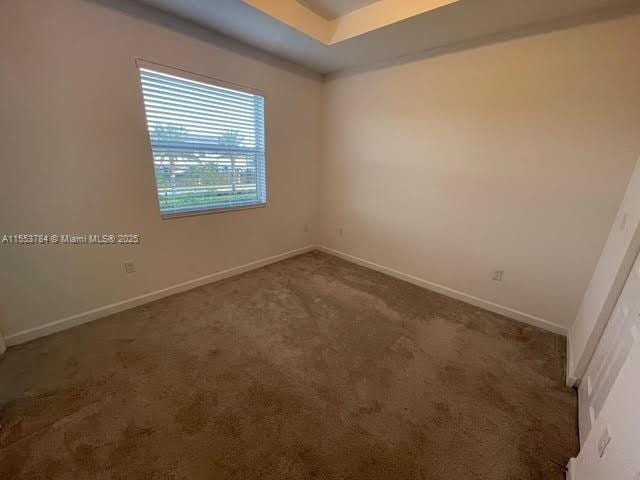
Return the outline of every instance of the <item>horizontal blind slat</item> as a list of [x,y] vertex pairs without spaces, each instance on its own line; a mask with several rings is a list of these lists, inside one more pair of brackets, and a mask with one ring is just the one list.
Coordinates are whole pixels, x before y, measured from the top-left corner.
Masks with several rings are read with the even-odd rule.
[[200,139],[221,144],[237,144],[246,138],[257,138],[254,132],[234,129],[232,126],[214,126],[210,127],[189,122],[170,121],[160,118],[152,117],[148,123],[150,130],[150,134],[158,138],[179,139],[181,135],[186,136],[182,129],[189,126],[189,138]]
[[256,95],[241,93],[240,92],[213,85],[198,84],[190,80],[176,81],[170,79],[164,78],[164,74],[149,75],[143,74],[140,79],[146,84],[159,86],[167,90],[207,96],[214,96],[227,99],[232,100],[239,105],[246,104],[252,104],[255,100]]
[[225,95],[233,98],[237,98],[239,102],[243,102],[250,103],[261,96],[217,85],[210,84],[182,78],[142,68],[140,70],[142,80],[154,81],[164,85],[173,85],[187,88],[188,90],[196,92],[201,91],[207,93],[214,92],[219,95]]
[[154,101],[149,101],[147,104],[147,111],[152,112],[158,115],[170,115],[176,117],[190,118],[204,120],[208,122],[223,121],[236,125],[244,126],[248,126],[255,129],[255,123],[256,119],[255,115],[248,117],[242,117],[229,112],[220,110],[216,111],[203,111],[183,106],[162,104]]
[[255,113],[250,109],[238,108],[218,102],[208,101],[199,101],[192,99],[186,99],[178,96],[163,92],[154,92],[145,87],[143,89],[146,95],[148,105],[154,103],[177,106],[182,106],[194,110],[199,110],[209,114],[224,113],[237,116],[242,119],[255,118]]
[[254,106],[255,102],[248,103],[243,101],[237,101],[232,97],[212,90],[205,92],[195,92],[191,90],[183,88],[171,86],[166,86],[159,83],[142,80],[142,85],[145,90],[151,94],[162,96],[170,96],[174,98],[179,98],[187,102],[195,102],[199,103],[206,102],[213,103],[239,110],[245,110],[250,109]]

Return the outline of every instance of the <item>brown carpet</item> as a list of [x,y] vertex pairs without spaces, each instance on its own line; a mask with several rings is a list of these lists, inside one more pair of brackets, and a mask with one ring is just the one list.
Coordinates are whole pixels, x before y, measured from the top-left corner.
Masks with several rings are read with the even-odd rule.
[[316,251],[10,349],[0,363],[2,426],[0,433],[0,479],[434,479],[459,480],[478,479],[564,479],[554,461],[564,464],[578,450],[576,394],[564,386],[564,339]]

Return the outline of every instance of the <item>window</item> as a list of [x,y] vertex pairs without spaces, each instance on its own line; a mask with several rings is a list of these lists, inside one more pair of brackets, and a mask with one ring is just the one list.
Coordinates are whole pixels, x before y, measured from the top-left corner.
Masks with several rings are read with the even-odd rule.
[[167,72],[167,68],[138,62],[150,141],[152,148],[158,198],[162,217],[168,217],[266,205],[264,126],[264,96],[240,90],[199,76],[178,71],[180,76]]

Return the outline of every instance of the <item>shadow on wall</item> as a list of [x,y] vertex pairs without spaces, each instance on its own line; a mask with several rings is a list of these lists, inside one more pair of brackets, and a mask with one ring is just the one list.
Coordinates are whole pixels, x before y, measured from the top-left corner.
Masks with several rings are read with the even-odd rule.
[[216,32],[206,27],[194,22],[163,11],[155,7],[128,0],[84,0],[102,7],[114,9],[126,15],[152,23],[181,34],[188,36],[271,66],[315,80],[319,80],[322,76],[304,67],[261,50],[240,41]]
[[[375,63],[359,66],[328,74],[328,78],[342,78],[361,73],[383,69],[398,65],[416,62],[438,56],[470,49],[478,48],[515,39],[557,31],[631,15],[640,14],[640,3],[632,1],[624,5],[613,7],[607,7],[587,14],[560,19],[552,22],[545,22],[541,24],[533,24],[523,27],[519,27],[511,31],[485,35],[456,43],[421,51],[387,60],[382,60]],[[366,39],[354,39],[365,41]]]

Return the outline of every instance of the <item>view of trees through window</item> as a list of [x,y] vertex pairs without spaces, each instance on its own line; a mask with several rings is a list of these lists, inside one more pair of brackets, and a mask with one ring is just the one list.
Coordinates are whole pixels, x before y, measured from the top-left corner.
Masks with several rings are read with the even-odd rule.
[[227,132],[212,140],[222,153],[204,153],[200,151],[187,150],[181,151],[177,148],[166,145],[192,144],[188,130],[180,125],[163,125],[153,129],[150,133],[153,148],[157,186],[161,210],[182,210],[204,204],[211,206],[223,206],[231,200],[235,202],[255,202],[259,201],[256,183],[257,171],[257,161],[255,154],[249,153],[233,152],[242,148],[242,135],[232,131]]
[[161,213],[168,216],[185,213],[243,207],[267,203],[264,166],[264,97],[141,68],[140,72],[150,141],[153,153],[157,190]]

